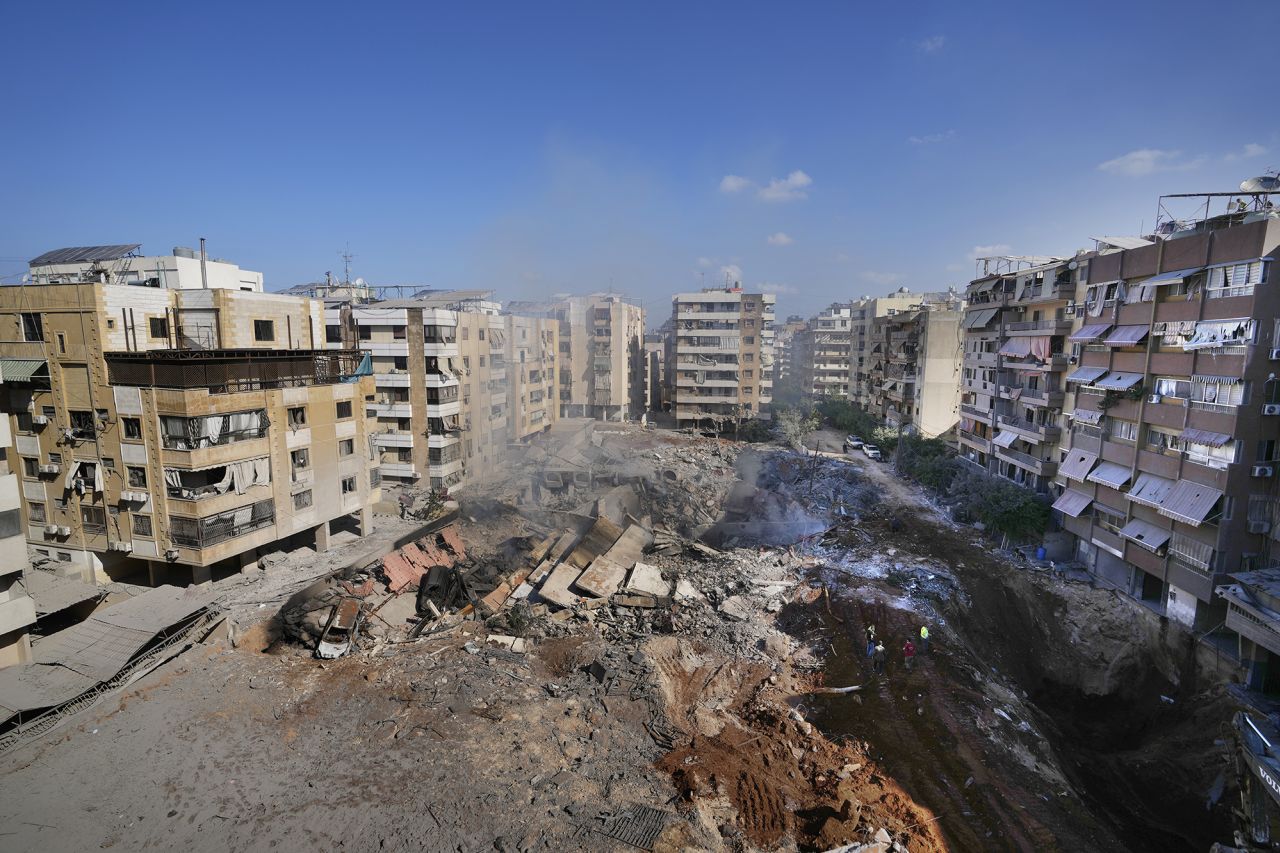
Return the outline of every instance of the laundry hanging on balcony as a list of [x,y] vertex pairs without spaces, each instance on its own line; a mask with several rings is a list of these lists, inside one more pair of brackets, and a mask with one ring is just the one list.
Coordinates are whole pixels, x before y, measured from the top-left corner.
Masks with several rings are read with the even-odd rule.
[[1233,344],[1247,344],[1253,339],[1254,321],[1246,318],[1218,321],[1197,322],[1194,335],[1183,344],[1184,351],[1222,347]]
[[343,383],[357,383],[361,377],[373,375],[373,371],[371,357],[371,353],[364,353],[362,359],[354,372],[348,376],[341,377],[340,381]]

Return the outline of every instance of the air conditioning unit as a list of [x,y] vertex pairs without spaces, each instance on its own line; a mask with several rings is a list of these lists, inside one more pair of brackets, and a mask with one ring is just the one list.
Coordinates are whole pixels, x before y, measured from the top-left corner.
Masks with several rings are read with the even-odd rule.
[[1280,360],[1280,348],[1274,348],[1270,350],[1270,360]]
[[44,532],[48,535],[52,536],[57,534],[59,529],[58,525],[52,524],[46,524],[44,528]]
[[173,548],[168,548],[164,553],[165,558],[170,561],[176,561],[180,555],[179,549]]
[[1262,414],[1265,416],[1280,416],[1280,404],[1264,404],[1262,408]]
[[144,491],[122,491],[120,494],[120,500],[124,502],[141,503],[145,503],[149,498],[149,494]]
[[33,415],[31,419],[32,424],[40,426],[47,425],[49,422],[49,418],[44,415]]
[[59,526],[56,531],[56,535],[60,537],[67,537],[71,535],[71,530],[69,526]]
[[1248,522],[1248,532],[1252,534],[1266,534],[1270,532],[1271,528],[1271,522],[1263,520],[1252,520]]
[[1257,478],[1271,478],[1274,474],[1274,466],[1262,464],[1253,465],[1251,469],[1251,476]]
[[1148,398],[1148,402],[1154,404],[1158,404],[1162,402],[1162,395],[1158,393],[1154,393]]
[[57,474],[60,470],[60,465],[56,463],[39,464],[38,472],[42,474]]
[[108,546],[108,550],[127,553],[132,551],[133,547],[131,542],[117,540],[109,543]]

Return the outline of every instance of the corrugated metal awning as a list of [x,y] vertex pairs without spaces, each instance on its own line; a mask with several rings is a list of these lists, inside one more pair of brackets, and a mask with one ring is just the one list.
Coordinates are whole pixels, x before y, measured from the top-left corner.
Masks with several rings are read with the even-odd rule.
[[1108,390],[1126,390],[1133,387],[1142,381],[1143,375],[1138,373],[1113,372],[1103,379],[1096,382],[1095,385]]
[[1171,537],[1172,532],[1140,519],[1131,519],[1120,532],[1121,536],[1149,550],[1154,552],[1165,545]]
[[1147,336],[1150,327],[1143,325],[1128,325],[1124,326],[1117,326],[1103,342],[1107,347],[1125,347],[1135,345]]
[[1093,425],[1099,424],[1104,414],[1101,410],[1077,408],[1072,411],[1072,418],[1077,421]]
[[1068,341],[1085,343],[1095,341],[1102,337],[1111,328],[1112,324],[1108,323],[1101,323],[1099,324],[1091,324],[1085,325],[1068,337]]
[[1092,383],[1107,373],[1107,369],[1100,367],[1079,367],[1066,377],[1066,382]]
[[1177,283],[1194,274],[1202,271],[1205,267],[1196,267],[1162,273],[1139,283],[1143,285],[1165,285]]
[[966,317],[964,323],[964,328],[982,328],[989,324],[998,312],[999,308],[984,309],[971,311]]
[[1111,462],[1102,462],[1085,478],[1089,481],[1102,484],[1119,490],[1130,480],[1131,474],[1129,467]]
[[1014,338],[1009,338],[999,350],[1000,355],[1015,357],[1025,357],[1029,355],[1031,351],[1031,344],[1029,338],[1023,337],[1016,337]]
[[1174,480],[1147,473],[1141,473],[1127,494],[1128,498],[1132,501],[1155,508],[1160,507],[1175,484]]
[[38,373],[47,376],[47,364],[46,360],[32,359],[0,358],[0,382],[10,383],[30,382]]
[[1059,468],[1059,472],[1070,479],[1078,480],[1083,482],[1088,474],[1092,469],[1098,458],[1097,454],[1081,450],[1071,450]]
[[1077,518],[1093,502],[1093,498],[1086,494],[1074,490],[1068,489],[1053,503],[1052,508],[1059,511],[1072,518]]
[[1222,447],[1233,439],[1232,435],[1205,430],[1188,428],[1183,431],[1182,436],[1183,441],[1214,447]]
[[998,447],[1008,448],[1018,437],[1017,433],[1007,430],[1001,430],[997,435],[993,441]]
[[1198,527],[1222,497],[1221,491],[1208,486],[1181,479],[1175,485],[1159,509],[1160,514]]

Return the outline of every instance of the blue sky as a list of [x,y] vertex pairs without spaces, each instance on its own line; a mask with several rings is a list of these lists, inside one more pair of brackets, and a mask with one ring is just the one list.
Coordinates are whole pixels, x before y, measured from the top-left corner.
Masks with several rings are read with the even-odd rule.
[[9,126],[0,139],[0,275],[10,282],[38,252],[62,245],[140,242],[153,253],[208,237],[212,254],[264,271],[273,290],[342,270],[338,252],[350,243],[356,273],[375,283],[495,288],[503,299],[612,288],[644,299],[653,319],[668,314],[670,293],[722,281],[727,268],[750,286],[777,289],[780,316],[894,288],[940,289],[972,278],[974,253],[1068,254],[1100,234],[1131,234],[1152,223],[1160,193],[1234,189],[1241,179],[1280,165],[1272,60],[1253,34],[1277,31],[1280,4],[1263,0],[1224,0],[1218,3],[753,3],[273,4],[6,4],[0,18],[5,32],[0,89]]

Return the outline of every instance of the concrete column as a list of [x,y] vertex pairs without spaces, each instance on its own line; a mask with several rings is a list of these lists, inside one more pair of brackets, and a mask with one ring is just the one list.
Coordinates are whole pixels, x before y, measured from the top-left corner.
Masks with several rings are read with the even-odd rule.
[[373,515],[371,506],[365,505],[359,510],[359,529],[361,537],[370,535],[373,530]]
[[207,583],[211,583],[212,579],[211,570],[209,566],[192,566],[192,581],[193,585],[199,585]]
[[240,570],[241,574],[248,574],[257,571],[259,568],[256,549],[240,554]]
[[150,587],[157,587],[166,574],[166,568],[164,564],[156,561],[147,561],[148,569],[148,579]]
[[328,521],[323,522],[314,529],[315,539],[315,548],[318,553],[323,553],[328,551],[330,546],[330,526]]

